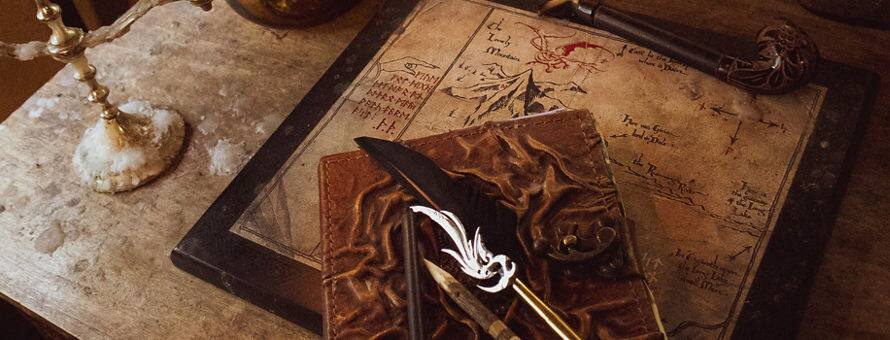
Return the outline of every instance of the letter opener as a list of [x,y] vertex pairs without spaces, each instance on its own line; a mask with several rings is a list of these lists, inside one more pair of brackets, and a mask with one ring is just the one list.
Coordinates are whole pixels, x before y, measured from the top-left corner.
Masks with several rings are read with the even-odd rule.
[[492,312],[485,307],[467,288],[462,285],[450,274],[430,261],[424,259],[424,262],[430,274],[440,287],[471,317],[485,329],[487,333],[497,340],[519,340],[519,337],[511,330]]
[[[461,228],[448,228],[445,224],[439,223],[457,245],[457,251],[446,249],[442,250],[459,261],[464,273],[479,280],[487,280],[499,275],[499,281],[493,286],[478,288],[491,293],[498,292],[509,286],[513,288],[521,299],[527,304],[563,339],[581,339],[578,335],[548,306],[529,289],[522,281],[515,277],[516,261],[523,261],[516,231],[516,218],[515,213],[476,189],[451,179],[435,162],[423,155],[397,143],[369,137],[361,137],[354,139],[360,148],[370,155],[386,172],[423,206],[437,214],[425,214],[431,217],[441,215],[457,224]],[[477,227],[473,242],[468,241],[461,222]],[[483,238],[501,254],[494,256],[482,242]]]

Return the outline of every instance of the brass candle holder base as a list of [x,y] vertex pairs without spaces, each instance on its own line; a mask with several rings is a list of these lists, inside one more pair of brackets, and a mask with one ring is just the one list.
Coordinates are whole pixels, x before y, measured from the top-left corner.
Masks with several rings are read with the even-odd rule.
[[[145,102],[129,103],[119,108],[108,101],[109,90],[96,80],[96,68],[89,63],[84,53],[86,48],[115,39],[128,31],[131,24],[153,7],[181,0],[140,0],[122,17],[109,27],[103,27],[89,36],[79,29],[65,26],[61,18],[61,8],[48,0],[34,0],[37,7],[37,19],[47,25],[52,31],[49,41],[35,52],[23,55],[17,46],[0,42],[0,53],[23,60],[27,60],[39,55],[48,55],[59,61],[70,64],[75,69],[75,78],[91,89],[87,100],[101,107],[100,118],[97,123],[86,131],[77,148],[73,160],[73,168],[85,185],[98,192],[112,193],[131,190],[151,181],[171,166],[184,146],[185,122],[178,112],[152,108]],[[211,0],[188,0],[193,4],[207,11],[211,8]]]
[[150,181],[165,171],[176,159],[183,145],[185,134],[185,125],[181,116],[175,111],[147,109],[137,113],[119,112],[114,119],[99,119],[98,123],[87,130],[79,143],[73,158],[74,169],[84,184],[97,192],[113,193],[131,190]]
[[[25,44],[11,44],[0,41],[0,57],[9,57],[21,60],[29,60],[41,56],[50,56],[73,67],[76,79],[86,85],[90,91],[87,99],[101,108],[98,123],[86,131],[77,148],[73,160],[73,167],[83,183],[95,191],[109,193],[131,190],[144,184],[158,176],[171,166],[184,146],[185,122],[179,113],[167,110],[153,109],[146,103],[119,108],[108,101],[109,90],[97,81],[95,67],[89,63],[84,53],[86,49],[111,41],[126,34],[133,23],[155,7],[182,0],[140,0],[110,26],[104,26],[88,34],[77,28],[66,26],[61,18],[61,7],[49,0],[34,0],[37,8],[37,19],[48,26],[52,32],[48,42],[32,42]],[[187,0],[208,12],[212,7],[212,0]]]

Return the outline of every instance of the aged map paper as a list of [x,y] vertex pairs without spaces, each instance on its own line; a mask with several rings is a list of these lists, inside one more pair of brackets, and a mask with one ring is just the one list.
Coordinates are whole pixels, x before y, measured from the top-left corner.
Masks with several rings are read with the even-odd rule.
[[422,1],[401,30],[392,37],[296,151],[231,230],[236,233],[301,262],[320,268],[317,166],[320,156],[357,149],[351,139],[363,135],[392,139],[410,139],[495,120],[524,116],[563,107],[589,109],[607,140],[609,159],[629,217],[637,221],[640,255],[668,331],[680,338],[727,338],[757,268],[825,94],[822,88],[808,87],[787,95],[754,97],[674,61],[602,32],[478,0]]

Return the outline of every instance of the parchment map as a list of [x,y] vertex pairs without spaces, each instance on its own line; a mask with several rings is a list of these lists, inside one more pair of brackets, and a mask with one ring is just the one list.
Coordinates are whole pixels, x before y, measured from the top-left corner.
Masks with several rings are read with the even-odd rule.
[[663,56],[598,31],[506,7],[470,0],[422,1],[399,34],[395,34],[294,154],[231,230],[237,234],[320,269],[317,163],[320,156],[357,149],[351,139],[364,135],[392,139],[412,139],[494,120],[510,119],[563,107],[590,109],[607,141],[609,159],[629,217],[636,221],[640,254],[669,334],[681,338],[727,338],[769,238],[826,90],[811,86],[787,95],[754,97]]

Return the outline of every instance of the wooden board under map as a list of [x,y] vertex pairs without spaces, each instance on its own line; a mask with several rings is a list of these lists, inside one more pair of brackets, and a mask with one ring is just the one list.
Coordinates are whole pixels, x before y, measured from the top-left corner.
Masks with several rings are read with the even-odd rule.
[[227,230],[310,268],[321,268],[316,167],[321,156],[357,149],[351,139],[360,135],[391,139],[411,139],[495,120],[509,119],[565,107],[591,110],[607,143],[608,155],[628,216],[638,222],[637,239],[641,258],[669,334],[685,338],[723,338],[731,336],[788,194],[830,90],[814,84],[785,95],[755,97],[679,63],[606,33],[560,20],[541,18],[529,12],[481,0],[421,1],[361,71],[330,108],[269,179],[260,184]]

